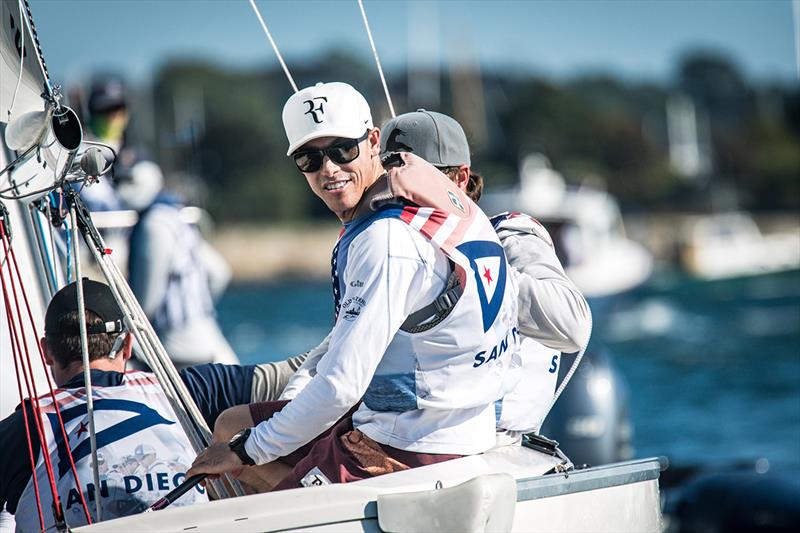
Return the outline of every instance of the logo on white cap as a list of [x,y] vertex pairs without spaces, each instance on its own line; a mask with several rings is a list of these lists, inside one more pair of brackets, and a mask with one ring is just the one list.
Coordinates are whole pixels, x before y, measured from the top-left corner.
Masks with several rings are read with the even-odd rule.
[[289,145],[287,156],[291,154],[306,143],[314,139],[325,137],[336,137],[357,139],[374,126],[369,106],[364,98],[358,91],[348,84],[340,82],[330,83],[319,83],[296,92],[287,101],[284,107],[282,117]]
[[324,113],[323,103],[328,101],[327,97],[323,96],[315,97],[311,99],[303,101],[310,107],[305,114],[311,114],[315,123],[321,124],[323,120],[322,116]]

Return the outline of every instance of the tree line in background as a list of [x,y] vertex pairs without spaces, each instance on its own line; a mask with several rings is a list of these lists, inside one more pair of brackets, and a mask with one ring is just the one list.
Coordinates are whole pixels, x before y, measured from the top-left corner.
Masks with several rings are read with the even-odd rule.
[[[684,57],[673,80],[666,84],[637,83],[599,74],[561,82],[520,72],[423,71],[411,74],[412,85],[428,86],[427,93],[407,84],[408,77],[387,72],[395,108],[399,113],[423,107],[453,115],[464,125],[473,148],[473,166],[486,177],[488,187],[516,183],[519,158],[532,151],[545,154],[570,183],[603,183],[627,210],[682,210],[707,211],[713,207],[736,207],[751,210],[796,210],[800,208],[800,89],[797,84],[786,85],[749,82],[732,62],[714,53],[695,52]],[[187,190],[220,221],[263,221],[296,220],[327,215],[327,210],[309,191],[303,177],[285,154],[287,144],[281,122],[281,110],[292,90],[280,69],[231,70],[217,65],[183,61],[167,64],[157,73],[153,86],[153,134],[148,143],[169,176],[191,176]],[[292,73],[301,88],[319,81],[347,81],[363,92],[372,105],[377,125],[389,118],[387,102],[373,67],[345,54],[333,53]],[[696,143],[708,161],[688,174],[675,166],[671,149],[670,101],[691,102],[689,117],[696,126]]]

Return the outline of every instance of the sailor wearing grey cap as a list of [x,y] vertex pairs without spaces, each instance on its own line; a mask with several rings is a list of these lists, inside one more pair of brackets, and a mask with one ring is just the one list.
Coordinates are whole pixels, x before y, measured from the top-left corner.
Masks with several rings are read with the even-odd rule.
[[[551,238],[543,226],[530,216],[519,213],[504,213],[491,218],[519,287],[519,329],[522,333],[523,376],[515,390],[504,398],[498,417],[498,427],[518,433],[537,432],[550,405],[555,389],[561,353],[574,353],[586,347],[591,331],[591,315],[587,302],[579,290],[567,276],[555,252]],[[457,121],[446,115],[421,109],[389,120],[382,128],[382,152],[414,152],[441,170],[476,202],[480,199],[484,180],[472,170],[469,146],[463,129]]]
[[401,152],[412,152],[435,166],[453,181],[477,203],[482,193],[484,179],[471,168],[471,159],[469,146],[465,132],[459,123],[447,115],[419,108],[416,112],[405,113],[390,120],[382,127],[382,153]]
[[[200,454],[188,474],[234,472],[241,476],[245,465],[263,465],[259,479],[247,478],[261,488],[285,489],[303,486],[352,481],[486,451],[495,444],[495,401],[503,396],[511,370],[520,364],[516,329],[516,290],[496,235],[487,217],[465,194],[433,166],[413,154],[400,154],[385,171],[380,156],[380,131],[374,127],[367,101],[352,87],[343,83],[324,83],[303,89],[289,97],[282,114],[289,145],[288,152],[312,189],[345,225],[332,256],[333,295],[336,321],[325,348],[304,369],[308,378],[287,402],[265,402],[227,411],[219,420],[238,420],[244,428],[225,444],[214,445]],[[433,305],[457,301],[458,305]]]

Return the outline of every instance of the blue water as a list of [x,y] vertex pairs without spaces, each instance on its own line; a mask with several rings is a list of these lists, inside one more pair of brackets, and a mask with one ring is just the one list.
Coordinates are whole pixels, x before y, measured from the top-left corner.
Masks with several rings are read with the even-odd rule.
[[[615,354],[614,362],[629,384],[636,456],[666,455],[675,464],[724,464],[732,461],[765,458],[775,467],[800,468],[800,272],[716,282],[700,282],[664,273],[636,291],[615,298],[592,303],[595,321],[593,342],[603,342]],[[329,285],[322,283],[288,282],[279,284],[240,285],[231,287],[219,305],[221,326],[244,363],[278,360],[302,352],[319,343],[332,326],[332,304]]]

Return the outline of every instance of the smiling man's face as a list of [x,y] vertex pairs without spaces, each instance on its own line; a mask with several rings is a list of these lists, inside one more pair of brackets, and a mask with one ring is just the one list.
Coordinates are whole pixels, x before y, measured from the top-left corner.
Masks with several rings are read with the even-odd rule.
[[[366,139],[359,144],[359,155],[351,163],[337,164],[326,155],[323,160],[321,168],[315,172],[303,173],[314,193],[323,200],[330,210],[334,212],[342,222],[349,222],[353,217],[356,208],[366,190],[379,178],[382,173],[379,156],[380,150],[380,131],[376,128],[369,132]],[[310,141],[301,147],[298,151],[326,148],[343,140],[335,137],[322,137]]]

